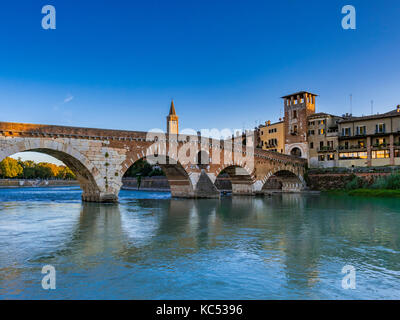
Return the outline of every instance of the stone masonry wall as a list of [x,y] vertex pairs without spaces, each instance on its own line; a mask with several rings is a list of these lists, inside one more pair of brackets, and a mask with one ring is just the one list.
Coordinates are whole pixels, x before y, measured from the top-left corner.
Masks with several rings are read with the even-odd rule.
[[312,190],[316,190],[323,191],[332,190],[345,189],[347,183],[348,183],[356,176],[360,177],[365,181],[371,184],[379,177],[389,175],[389,172],[382,172],[378,173],[329,173],[313,174],[309,174],[307,179],[308,187]]

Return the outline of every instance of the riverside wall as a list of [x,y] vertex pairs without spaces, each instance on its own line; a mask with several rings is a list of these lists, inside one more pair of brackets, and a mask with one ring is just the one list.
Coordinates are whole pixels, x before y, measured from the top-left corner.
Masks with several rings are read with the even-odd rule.
[[349,173],[309,173],[306,180],[308,185],[309,189],[314,190],[323,191],[334,190],[345,189],[347,184],[354,179],[355,176],[359,177],[369,184],[373,184],[379,177],[386,176],[392,174],[389,172],[352,172],[354,173],[347,172]]
[[17,187],[31,187],[35,186],[42,187],[66,186],[79,186],[79,185],[78,181],[74,180],[45,180],[25,179],[0,179],[0,188]]

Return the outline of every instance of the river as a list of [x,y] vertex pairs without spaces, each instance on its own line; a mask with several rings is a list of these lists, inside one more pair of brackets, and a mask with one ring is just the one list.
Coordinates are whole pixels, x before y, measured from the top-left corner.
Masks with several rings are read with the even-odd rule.
[[[224,197],[219,200],[198,200],[172,199],[168,193],[121,191],[119,204],[100,204],[80,203],[81,190],[75,187],[56,187],[52,188],[28,188],[0,189],[0,299],[400,299],[400,199],[363,198],[334,195],[310,195],[286,194],[267,197]],[[43,290],[41,283],[44,276],[41,272],[44,265],[54,266],[56,273],[56,290]],[[342,268],[347,265],[354,267],[356,289],[344,289]]]

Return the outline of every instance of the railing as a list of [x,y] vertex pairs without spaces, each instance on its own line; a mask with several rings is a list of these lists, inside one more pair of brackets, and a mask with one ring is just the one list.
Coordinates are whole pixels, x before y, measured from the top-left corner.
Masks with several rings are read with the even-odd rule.
[[353,145],[347,146],[340,145],[339,148],[339,150],[365,150],[367,149],[366,146],[357,145]]
[[329,151],[336,151],[336,148],[329,146],[324,146],[319,148],[318,147],[318,152]]

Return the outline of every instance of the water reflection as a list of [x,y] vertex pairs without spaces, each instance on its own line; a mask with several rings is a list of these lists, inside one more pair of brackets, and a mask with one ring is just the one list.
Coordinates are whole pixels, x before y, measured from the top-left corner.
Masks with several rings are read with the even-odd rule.
[[[51,203],[18,205],[26,211],[4,202],[1,212],[0,235],[0,266],[0,293],[6,297],[38,298],[47,297],[38,285],[40,278],[40,268],[45,264],[54,264],[60,274],[59,287],[51,296],[57,298],[223,298],[227,299],[268,298],[400,298],[399,292],[393,288],[400,284],[399,234],[400,218],[398,200],[353,198],[341,196],[307,196],[290,194],[259,198],[241,197],[224,197],[218,200],[184,200],[165,197],[157,199],[133,198],[130,193],[118,204],[58,204],[54,209]],[[341,289],[341,268],[348,263],[354,265],[358,273],[359,290],[350,293]],[[9,236],[25,225],[31,226],[23,233],[15,237]],[[8,257],[10,247],[14,252],[14,257]]]

